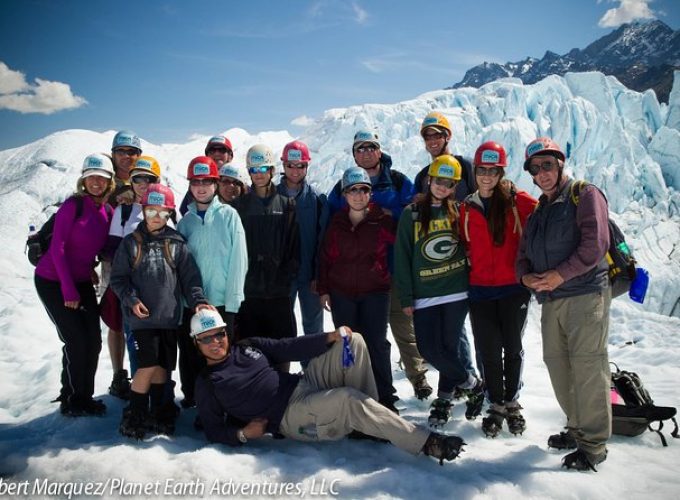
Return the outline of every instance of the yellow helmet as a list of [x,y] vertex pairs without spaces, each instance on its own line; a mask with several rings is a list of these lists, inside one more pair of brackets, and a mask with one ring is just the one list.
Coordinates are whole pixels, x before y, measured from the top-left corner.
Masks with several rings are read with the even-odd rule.
[[437,157],[436,157],[429,167],[428,174],[431,177],[437,177],[451,179],[458,182],[461,178],[462,172],[462,168],[458,160],[453,155],[442,155]]
[[427,114],[423,120],[421,126],[420,131],[421,137],[427,128],[433,127],[442,130],[446,132],[449,139],[452,135],[452,131],[448,120],[441,112],[434,111]]
[[151,174],[156,176],[160,181],[161,173],[161,169],[159,164],[157,160],[150,156],[140,156],[135,162],[130,172],[130,176],[134,175]]

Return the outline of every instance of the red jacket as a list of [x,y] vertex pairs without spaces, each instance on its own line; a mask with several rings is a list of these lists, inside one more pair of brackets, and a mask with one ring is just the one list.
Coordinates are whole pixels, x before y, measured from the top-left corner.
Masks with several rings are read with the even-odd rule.
[[396,225],[392,217],[384,212],[378,205],[370,203],[368,215],[354,228],[349,218],[348,206],[335,213],[327,230],[321,250],[318,289],[320,295],[335,291],[350,296],[356,296],[362,294],[389,291],[391,280],[387,259],[388,250],[395,240]]
[[470,263],[470,269],[469,282],[471,286],[498,286],[518,284],[515,272],[515,263],[522,231],[530,214],[534,211],[537,201],[524,191],[518,191],[515,195],[515,201],[519,222],[512,210],[507,210],[504,242],[502,246],[495,246],[485,217],[481,200],[478,191],[468,196],[460,206],[460,233],[465,243]]

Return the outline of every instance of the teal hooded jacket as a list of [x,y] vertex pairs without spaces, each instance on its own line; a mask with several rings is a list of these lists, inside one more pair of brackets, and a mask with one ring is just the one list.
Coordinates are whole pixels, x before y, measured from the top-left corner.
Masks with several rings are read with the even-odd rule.
[[200,270],[203,282],[204,293],[211,305],[225,307],[226,312],[237,313],[244,298],[244,283],[248,268],[248,259],[245,233],[238,213],[231,206],[222,204],[216,195],[202,218],[198,215],[195,202],[191,203],[187,212],[177,225],[177,230],[187,239],[189,248]]

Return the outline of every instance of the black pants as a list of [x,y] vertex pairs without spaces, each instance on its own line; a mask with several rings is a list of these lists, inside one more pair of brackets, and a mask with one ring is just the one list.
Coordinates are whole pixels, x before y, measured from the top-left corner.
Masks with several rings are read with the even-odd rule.
[[[194,401],[194,392],[196,380],[201,371],[206,365],[205,359],[200,353],[196,347],[190,334],[190,322],[194,312],[189,309],[184,309],[182,325],[177,329],[177,343],[179,351],[179,369],[181,388],[185,398],[190,401]],[[226,329],[231,339],[233,338],[234,330],[234,322],[235,314],[226,312],[224,305],[216,308],[227,325]]]
[[368,349],[380,402],[389,404],[396,400],[396,390],[393,385],[390,356],[391,352],[391,345],[387,338],[387,323],[389,311],[389,292],[365,294],[355,297],[351,297],[331,291],[331,306],[333,322],[336,328],[345,325],[362,334]]
[[470,316],[476,348],[481,354],[484,378],[489,399],[492,403],[501,404],[518,399],[522,383],[521,378],[524,353],[522,343],[522,337],[527,315],[530,298],[530,293],[524,289],[516,293],[494,300],[470,302]]
[[242,304],[236,317],[237,328],[236,335],[238,340],[257,336],[277,339],[295,337],[297,336],[296,320],[292,309],[290,296],[272,298],[246,298]]
[[91,400],[94,390],[94,380],[102,344],[99,309],[94,288],[91,282],[75,283],[80,297],[80,305],[78,309],[71,309],[64,306],[64,300],[59,282],[44,279],[36,275],[34,279],[37,292],[50,318],[55,325],[60,339],[63,343],[60,400],[74,402]]

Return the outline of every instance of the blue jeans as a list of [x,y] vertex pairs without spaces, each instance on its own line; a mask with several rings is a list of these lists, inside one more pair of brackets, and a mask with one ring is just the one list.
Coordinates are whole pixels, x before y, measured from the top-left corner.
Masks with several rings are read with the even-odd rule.
[[309,281],[301,283],[297,281],[293,281],[291,288],[291,307],[294,308],[296,296],[300,302],[300,307],[302,318],[302,323],[304,334],[313,334],[323,332],[323,309],[320,303],[320,298],[318,294],[311,291]]
[[465,337],[464,323],[469,307],[467,299],[414,310],[414,327],[418,349],[425,359],[435,367],[439,372],[438,392],[443,396],[452,394],[455,387],[467,383],[469,375],[468,368],[471,364],[469,344]]

